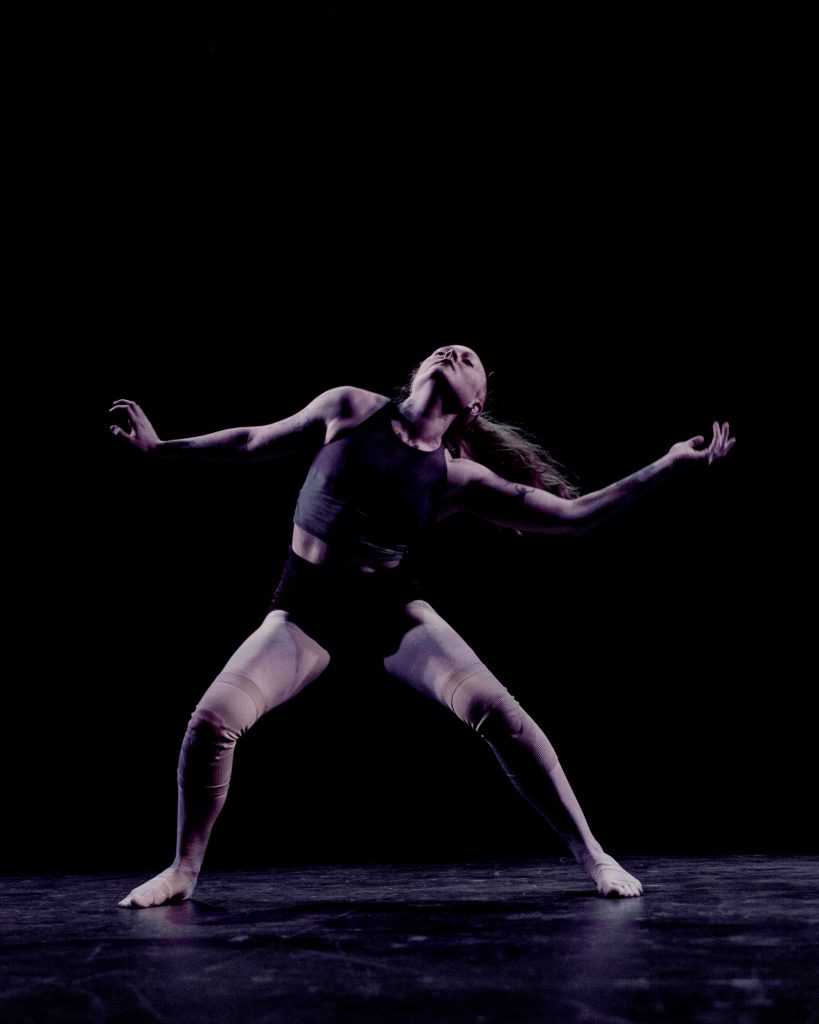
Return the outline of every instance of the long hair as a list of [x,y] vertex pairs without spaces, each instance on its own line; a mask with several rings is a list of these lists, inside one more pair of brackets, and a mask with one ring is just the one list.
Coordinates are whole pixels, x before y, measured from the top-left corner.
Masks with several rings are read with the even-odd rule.
[[[443,440],[452,457],[472,459],[509,480],[550,491],[566,498],[575,497],[581,492],[567,470],[529,431],[522,426],[498,420],[484,409],[479,416],[466,423],[460,418],[453,423]],[[416,366],[408,380],[397,391],[395,400],[398,405],[409,398],[414,378],[418,368]],[[484,395],[484,407],[489,399]]]
[[523,427],[499,421],[483,412],[464,428],[455,423],[447,435],[446,442],[452,456],[471,459],[487,467],[506,479],[547,490],[566,498],[571,498],[579,495],[579,489],[560,462]]

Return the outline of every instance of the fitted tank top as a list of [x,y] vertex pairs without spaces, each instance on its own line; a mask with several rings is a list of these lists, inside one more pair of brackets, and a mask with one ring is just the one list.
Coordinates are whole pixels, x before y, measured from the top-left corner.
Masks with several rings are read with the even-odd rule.
[[315,456],[300,491],[293,521],[304,530],[351,555],[382,560],[402,559],[424,525],[433,520],[445,486],[447,473],[444,445],[433,451],[423,451],[407,445],[396,435],[391,420],[400,416],[394,403],[389,401],[348,432],[324,445]]

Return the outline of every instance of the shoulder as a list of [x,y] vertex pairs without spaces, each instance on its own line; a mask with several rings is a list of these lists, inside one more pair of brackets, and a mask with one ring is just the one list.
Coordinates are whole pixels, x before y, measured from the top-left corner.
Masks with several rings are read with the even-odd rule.
[[343,385],[328,389],[315,396],[306,407],[315,416],[327,419],[364,417],[389,401],[387,397],[358,387]]
[[354,386],[344,385],[326,390],[314,398],[308,408],[311,416],[326,423],[328,439],[343,430],[353,427],[384,406],[391,401],[384,395]]

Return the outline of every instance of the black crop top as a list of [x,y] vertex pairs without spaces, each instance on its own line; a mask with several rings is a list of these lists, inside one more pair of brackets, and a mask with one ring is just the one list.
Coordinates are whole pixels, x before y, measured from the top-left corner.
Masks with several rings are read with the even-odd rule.
[[353,554],[384,560],[401,559],[421,528],[433,518],[446,482],[447,471],[444,445],[434,451],[422,451],[405,444],[395,433],[391,420],[400,417],[394,404],[388,402],[345,434],[324,445],[315,456],[299,494],[294,517],[297,526],[331,544],[340,545]]

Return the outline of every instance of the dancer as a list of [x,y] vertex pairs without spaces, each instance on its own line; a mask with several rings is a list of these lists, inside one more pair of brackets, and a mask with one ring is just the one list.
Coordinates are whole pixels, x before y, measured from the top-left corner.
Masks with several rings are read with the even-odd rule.
[[144,908],[192,897],[212,829],[226,799],[236,741],[263,715],[287,701],[316,679],[345,644],[375,653],[389,674],[445,705],[489,744],[513,785],[556,832],[603,897],[636,897],[642,894],[642,883],[602,849],[594,836],[552,746],[543,731],[465,641],[428,603],[405,558],[425,527],[455,513],[468,514],[517,531],[539,533],[584,531],[632,502],[683,464],[710,464],[729,453],[735,442],[728,425],[715,422],[709,445],[701,435],[675,444],[662,457],[629,476],[591,493],[579,494],[559,464],[523,432],[486,415],[487,375],[476,351],[456,343],[439,348],[417,366],[408,385],[397,399],[348,385],[324,391],[293,415],[267,425],[226,429],[194,437],[162,441],[138,403],[124,398],[113,402],[111,432],[118,440],[156,458],[268,458],[299,450],[315,453],[296,503],[292,535],[282,575],[263,621],[228,660],[193,711],[179,755],[177,843],[174,863],[120,900],[121,907]]

